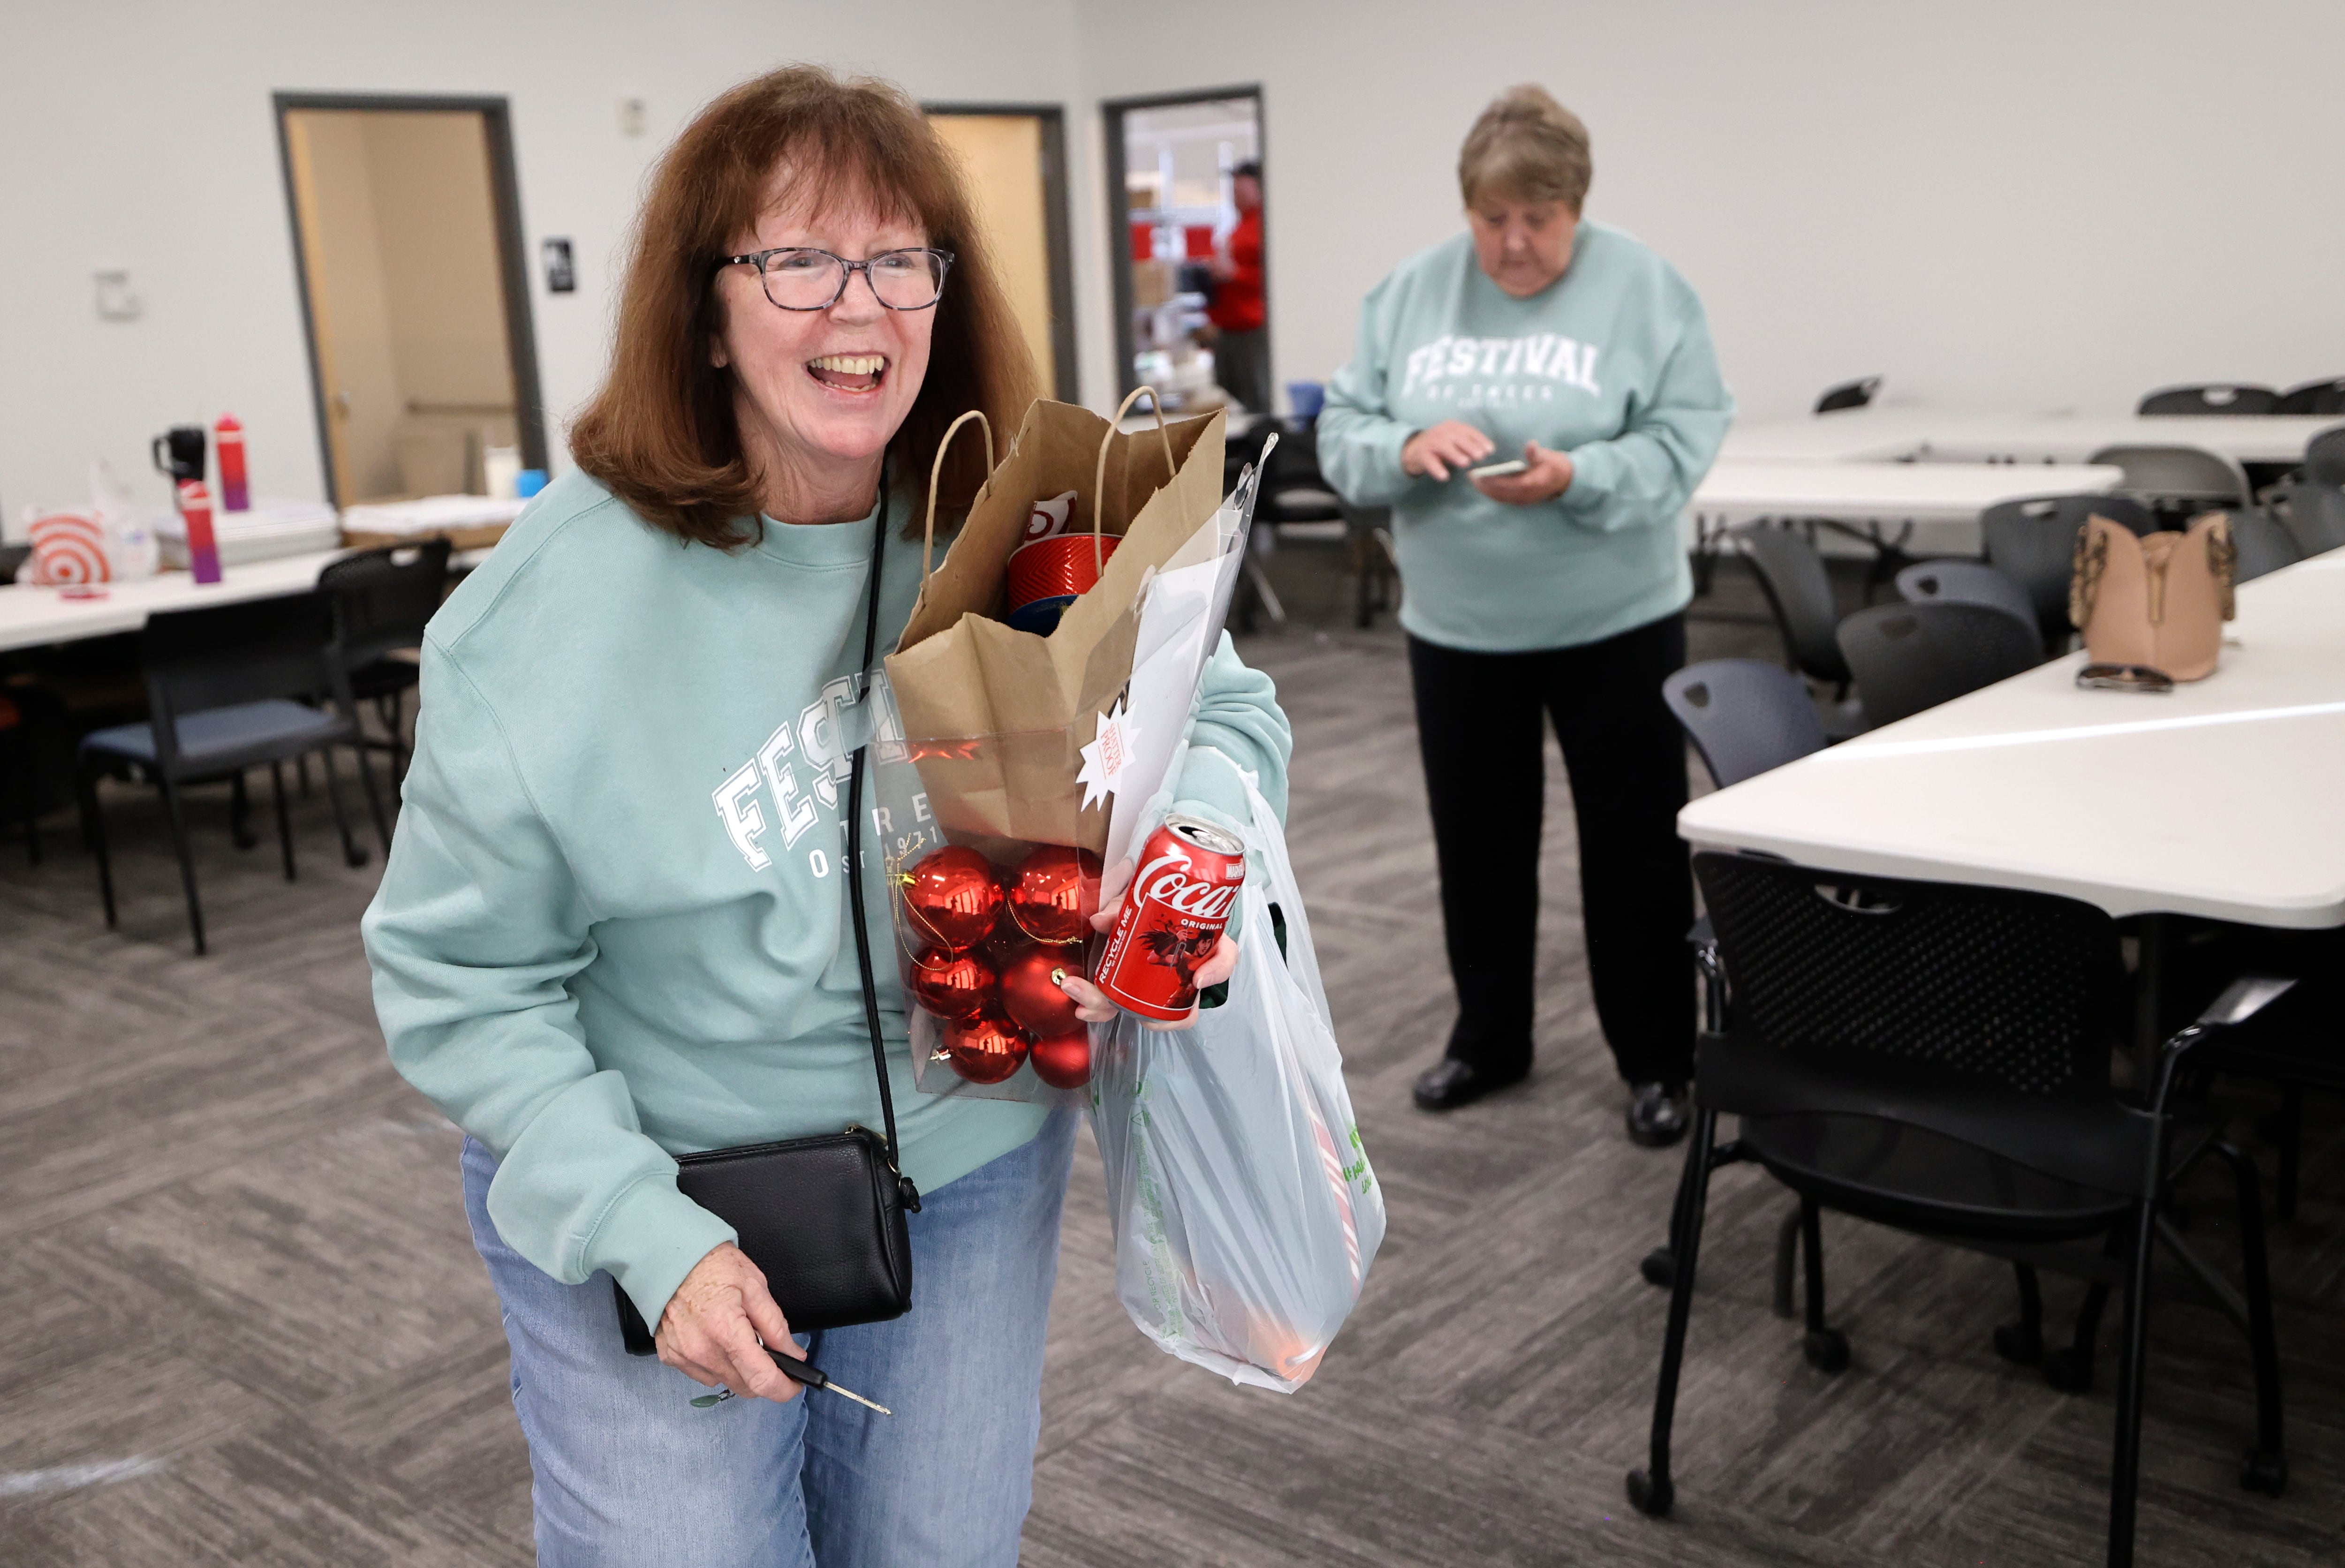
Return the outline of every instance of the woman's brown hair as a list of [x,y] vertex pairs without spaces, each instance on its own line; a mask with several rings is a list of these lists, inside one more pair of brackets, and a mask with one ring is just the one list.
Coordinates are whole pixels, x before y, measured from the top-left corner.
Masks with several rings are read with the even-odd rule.
[[1593,174],[1589,137],[1584,123],[1539,86],[1526,83],[1510,88],[1491,102],[1473,126],[1461,149],[1458,172],[1463,200],[1471,207],[1485,194],[1528,202],[1555,201],[1576,214],[1582,210]]
[[[893,84],[801,65],[785,67],[733,88],[706,107],[665,155],[654,174],[626,268],[609,375],[572,428],[571,452],[581,469],[601,481],[647,521],[693,541],[731,550],[761,536],[759,486],[736,429],[732,371],[711,364],[710,346],[719,329],[715,283],[720,263],[766,209],[776,170],[784,171],[783,201],[816,190],[833,199],[868,196],[882,214],[919,222],[931,245],[957,257],[937,311],[927,377],[889,450],[890,482],[925,494],[929,467],[945,428],[964,410],[981,408],[1003,438],[1017,429],[1032,393],[1035,371],[978,226],[956,160],[910,99]],[[949,457],[939,509],[965,510],[984,478],[982,442],[962,440]]]

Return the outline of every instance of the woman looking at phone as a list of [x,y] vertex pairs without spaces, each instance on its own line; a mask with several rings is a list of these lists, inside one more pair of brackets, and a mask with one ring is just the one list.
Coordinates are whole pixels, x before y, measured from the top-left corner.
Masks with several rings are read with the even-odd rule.
[[[1458,170],[1469,231],[1401,263],[1365,299],[1355,359],[1332,379],[1316,432],[1323,470],[1353,504],[1392,508],[1420,741],[1436,843],[1447,939],[1460,1010],[1444,1057],[1415,1086],[1420,1107],[1445,1111],[1524,1079],[1531,1067],[1544,713],[1553,720],[1569,776],[1578,823],[1587,956],[1599,1023],[1630,1094],[1627,1128],[1637,1142],[1660,1147],[1682,1136],[1693,1039],[1693,979],[1683,937],[1692,920],[1691,878],[1673,822],[1687,795],[1683,738],[1661,700],[1660,682],[1683,663],[1690,581],[1678,516],[1710,465],[1732,416],[1699,298],[1670,264],[1630,236],[1581,217],[1593,167],[1586,126],[1539,86],[1524,85],[1493,101],[1465,140]],[[1518,470],[1474,476],[1470,470],[1503,461]]]

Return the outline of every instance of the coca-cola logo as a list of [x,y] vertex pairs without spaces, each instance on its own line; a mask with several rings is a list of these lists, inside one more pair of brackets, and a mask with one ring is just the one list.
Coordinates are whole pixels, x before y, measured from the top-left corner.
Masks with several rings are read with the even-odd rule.
[[1148,903],[1163,905],[1180,914],[1200,920],[1224,919],[1239,891],[1237,885],[1215,884],[1189,877],[1186,859],[1170,855],[1149,865],[1137,878],[1144,886],[1143,897]]

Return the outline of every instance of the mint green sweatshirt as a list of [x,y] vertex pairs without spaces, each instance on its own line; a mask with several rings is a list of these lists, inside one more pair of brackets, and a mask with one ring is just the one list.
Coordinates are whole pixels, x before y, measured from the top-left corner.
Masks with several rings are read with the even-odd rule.
[[[416,748],[385,877],[362,925],[379,1016],[396,1069],[500,1159],[488,1206],[502,1236],[538,1268],[570,1284],[607,1270],[653,1324],[690,1268],[735,1231],[677,1191],[675,1153],[880,1125],[843,866],[848,768],[837,719],[860,658],[873,520],[834,526],[766,525],[763,542],[730,554],[653,530],[594,480],[574,472],[546,490],[432,620],[424,643]],[[1030,1139],[1045,1112],[1022,1102],[921,1096],[914,1087],[884,888],[877,875],[863,877],[906,1175],[929,1192]],[[1243,766],[1283,812],[1290,732],[1267,678],[1244,667],[1225,639],[1207,672],[1177,793],[1183,809],[1244,821]],[[892,534],[883,570],[879,649],[892,648],[916,593],[920,546]]]
[[[1677,520],[1721,443],[1732,412],[1699,298],[1670,264],[1623,231],[1582,220],[1565,276],[1538,295],[1518,300],[1502,292],[1478,267],[1469,235],[1457,237],[1403,262],[1365,300],[1355,359],[1334,376],[1317,425],[1318,460],[1330,481],[1355,506],[1389,506],[1404,588],[1401,623],[1421,640],[1469,652],[1517,652],[1580,645],[1622,632],[1682,608],[1692,589]],[[1577,470],[1570,487],[1554,501],[1523,508],[1490,500],[1461,475],[1443,482],[1403,472],[1401,449],[1413,433],[1451,419],[1475,425],[1497,442],[1492,462],[1520,458],[1527,440],[1569,453]]]

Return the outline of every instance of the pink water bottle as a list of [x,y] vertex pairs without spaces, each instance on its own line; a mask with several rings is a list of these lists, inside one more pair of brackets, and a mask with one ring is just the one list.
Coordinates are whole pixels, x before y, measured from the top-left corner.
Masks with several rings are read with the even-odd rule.
[[178,487],[178,508],[186,528],[190,565],[194,580],[200,584],[218,583],[222,576],[207,488],[199,480],[182,481]]
[[244,441],[240,423],[230,414],[223,414],[215,426],[215,437],[222,496],[221,505],[223,511],[242,512],[249,508]]

